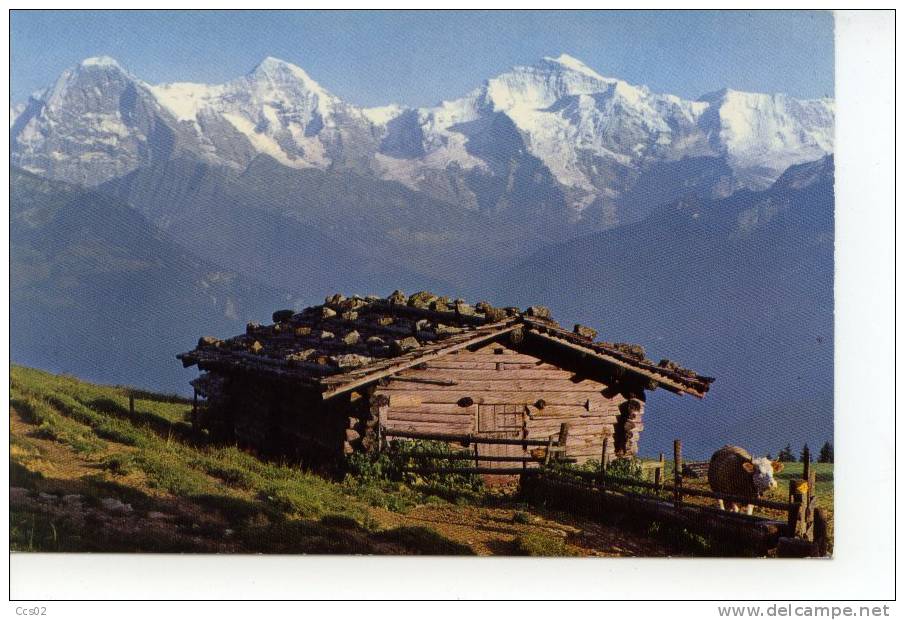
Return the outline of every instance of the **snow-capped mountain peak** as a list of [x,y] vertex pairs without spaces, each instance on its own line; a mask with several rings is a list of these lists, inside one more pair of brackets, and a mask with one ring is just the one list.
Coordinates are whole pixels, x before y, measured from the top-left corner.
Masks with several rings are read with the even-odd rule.
[[380,126],[384,126],[390,121],[399,116],[409,108],[396,104],[389,104],[387,105],[361,109],[362,114],[375,125]]
[[488,99],[497,110],[507,110],[513,108],[548,108],[563,97],[577,95],[598,93],[615,81],[603,77],[576,59],[564,54],[556,58],[545,58],[531,65],[518,66],[487,81],[486,88]]
[[300,67],[291,63],[272,57],[267,57],[259,63],[247,77],[249,81],[259,84],[266,84],[276,90],[281,90],[288,93],[296,93],[300,91],[307,91],[315,94],[324,100],[333,99],[332,95],[312,78]]
[[84,59],[79,65],[84,68],[91,67],[108,67],[123,70],[121,65],[114,58],[104,55]]
[[781,172],[792,165],[815,160],[833,152],[834,134],[834,101],[827,99],[799,100],[783,94],[768,94],[744,92],[725,88],[702,96],[699,100],[709,104],[701,120],[702,126],[710,133],[711,143],[728,157],[733,166],[761,176],[763,184],[774,181]]
[[463,200],[472,208],[485,201],[475,179],[512,173],[513,165],[541,166],[523,178],[556,185],[547,194],[565,203],[576,216],[593,203],[597,212],[611,213],[636,180],[654,167],[696,158],[716,158],[731,169],[733,184],[762,188],[776,179],[788,166],[818,159],[833,151],[834,101],[827,99],[806,100],[723,89],[692,101],[603,75],[572,55],[560,54],[502,72],[462,97],[427,108],[411,108],[398,104],[361,109],[332,94],[298,65],[267,56],[248,73],[221,85],[174,83],[151,86],[132,76],[113,59],[99,55],[63,72],[56,82],[23,110],[11,110],[12,162],[35,172],[75,182],[98,183],[148,163],[151,158],[187,154],[212,163],[243,169],[261,153],[289,167],[326,169],[347,166],[450,200]]
[[176,136],[161,133],[165,121],[159,117],[160,106],[147,86],[128,72],[115,60],[104,55],[87,59],[65,70],[49,88],[30,99],[24,110],[19,114],[11,130],[11,156],[14,164],[34,173],[88,185],[92,185],[128,172],[156,157],[174,153]]
[[542,59],[545,62],[558,64],[564,68],[584,74],[594,79],[605,82],[615,80],[605,78],[578,59],[565,53],[561,53],[557,58],[546,56]]

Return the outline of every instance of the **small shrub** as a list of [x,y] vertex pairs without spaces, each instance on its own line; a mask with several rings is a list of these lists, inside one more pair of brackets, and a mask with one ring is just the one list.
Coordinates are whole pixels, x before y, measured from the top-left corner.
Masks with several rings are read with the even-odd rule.
[[626,478],[634,480],[642,481],[646,480],[644,471],[640,460],[633,458],[619,458],[609,463],[607,469],[607,474],[615,477]]
[[531,517],[529,513],[522,511],[516,511],[513,515],[512,522],[518,524],[529,524],[531,521]]
[[353,476],[363,483],[367,483],[387,481],[397,481],[402,479],[402,470],[403,462],[397,453],[384,451],[376,455],[355,452],[347,456],[346,467],[348,474]]
[[521,555],[539,557],[566,557],[574,555],[566,546],[564,538],[548,534],[537,532],[533,532],[517,536],[515,540],[515,555]]
[[131,455],[118,453],[109,456],[104,459],[101,464],[104,469],[118,476],[123,476],[134,472],[136,468],[134,459]]
[[[347,457],[346,464],[347,475],[344,484],[354,494],[365,499],[373,506],[402,512],[415,504],[414,491],[421,495],[420,502],[441,498],[458,503],[470,503],[481,499],[484,490],[483,480],[478,475],[451,473],[426,473],[404,472],[406,468],[416,467],[433,468],[463,467],[463,460],[438,457],[414,458],[413,455],[428,453],[445,455],[458,453],[448,443],[436,441],[397,441],[390,442],[386,449],[375,455],[354,453]],[[408,486],[399,486],[401,482]]]
[[[406,473],[405,480],[423,492],[439,496],[454,501],[464,500],[473,501],[480,499],[484,490],[483,480],[479,475],[454,473]],[[413,455],[428,453],[447,455],[461,454],[461,450],[454,449],[450,444],[438,441],[416,440],[418,441],[399,442],[393,447],[397,452],[396,458],[411,467],[423,467],[427,469],[460,468],[468,464],[469,460],[452,459],[440,457],[420,458],[413,458]]]

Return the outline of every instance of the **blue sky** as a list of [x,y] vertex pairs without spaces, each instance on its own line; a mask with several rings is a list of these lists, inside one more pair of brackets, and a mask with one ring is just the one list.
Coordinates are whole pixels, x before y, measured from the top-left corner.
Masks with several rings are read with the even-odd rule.
[[109,55],[146,82],[185,81],[222,82],[247,72],[265,56],[275,56],[302,66],[316,80],[336,94],[358,105],[404,104],[427,105],[463,95],[486,79],[518,64],[528,64],[541,57],[569,53],[601,73],[689,98],[724,87],[761,92],[782,92],[802,98],[833,96],[833,17],[827,12],[679,11],[480,12],[404,11],[351,12],[219,11],[14,11],[11,16],[11,95],[14,102],[22,101],[32,92],[49,85],[62,70],[88,56]]

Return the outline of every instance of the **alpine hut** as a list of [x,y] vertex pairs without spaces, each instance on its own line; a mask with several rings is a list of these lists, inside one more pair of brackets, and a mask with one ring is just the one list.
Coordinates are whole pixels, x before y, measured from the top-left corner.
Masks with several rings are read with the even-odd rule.
[[[378,450],[382,435],[398,431],[545,439],[569,423],[566,454],[579,462],[601,457],[605,439],[609,457],[637,454],[646,392],[658,388],[703,398],[713,380],[666,360],[651,362],[640,346],[596,341],[596,330],[578,324],[570,331],[557,324],[545,307],[499,308],[484,302],[474,305],[424,292],[407,296],[397,290],[387,298],[332,295],[324,303],[298,312],[283,310],[273,313],[273,325],[248,324],[245,334],[224,340],[203,336],[194,350],[178,355],[185,367],[196,365],[203,373],[192,382],[197,397],[192,421],[218,439],[234,441],[263,453],[311,463],[328,463],[354,451]],[[498,445],[477,448],[501,450]]]

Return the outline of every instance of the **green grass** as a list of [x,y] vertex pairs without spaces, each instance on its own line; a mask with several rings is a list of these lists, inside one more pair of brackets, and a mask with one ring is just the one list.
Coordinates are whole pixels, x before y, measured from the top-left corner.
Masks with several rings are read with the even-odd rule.
[[[399,527],[381,531],[373,515],[374,508],[404,513],[416,505],[448,501],[447,493],[478,492],[470,480],[423,480],[393,481],[384,469],[394,463],[361,461],[358,474],[338,483],[288,465],[261,460],[235,446],[209,445],[192,431],[188,418],[192,403],[172,396],[135,392],[135,415],[129,412],[129,388],[98,386],[69,377],[16,366],[11,369],[11,405],[27,423],[16,427],[11,438],[10,485],[29,489],[33,498],[40,492],[84,495],[87,506],[96,508],[107,497],[130,504],[136,513],[162,512],[174,516],[172,528],[141,527],[125,533],[91,517],[79,521],[34,505],[14,505],[10,512],[11,548],[18,551],[123,551],[188,552],[231,551],[273,553],[370,553],[455,554],[471,552],[469,548],[422,527]],[[562,538],[542,532],[521,533],[509,553],[551,556],[567,554],[568,548]],[[833,502],[833,465],[816,464],[818,501],[829,519],[832,534]],[[802,464],[789,463],[770,497],[784,500],[789,479],[801,476]],[[532,518],[528,512],[516,511],[511,522],[527,526]],[[685,482],[706,488],[706,479]],[[673,476],[668,462],[665,482]]]
[[[12,485],[31,489],[70,492],[73,488],[95,502],[110,496],[132,504],[134,508],[172,512],[174,502],[181,504],[183,513],[220,516],[242,551],[302,553],[381,553],[390,549],[404,553],[460,552],[453,543],[438,536],[401,530],[396,533],[371,531],[374,523],[367,510],[379,494],[382,502],[401,511],[416,504],[420,498],[407,489],[380,489],[352,484],[337,484],[299,468],[260,460],[234,446],[206,445],[193,435],[187,421],[191,404],[175,397],[140,393],[135,402],[135,415],[129,415],[129,388],[100,386],[16,365],[11,370],[11,405],[29,425],[28,433],[13,435],[11,459]],[[183,527],[191,533],[183,541],[156,539],[140,532],[121,541],[93,530],[90,522],[74,527],[72,519],[52,515],[46,510],[16,508],[11,511],[11,543],[14,550],[105,550],[190,551],[201,549],[191,541],[208,526],[187,517]],[[51,457],[41,454],[40,439],[51,439],[88,470],[70,479],[52,477],[64,463],[46,461],[65,458],[56,453]]]
[[531,533],[520,535],[515,539],[515,555],[521,555],[537,557],[565,557],[573,555],[567,548],[564,538],[550,534],[546,534],[538,532]]

